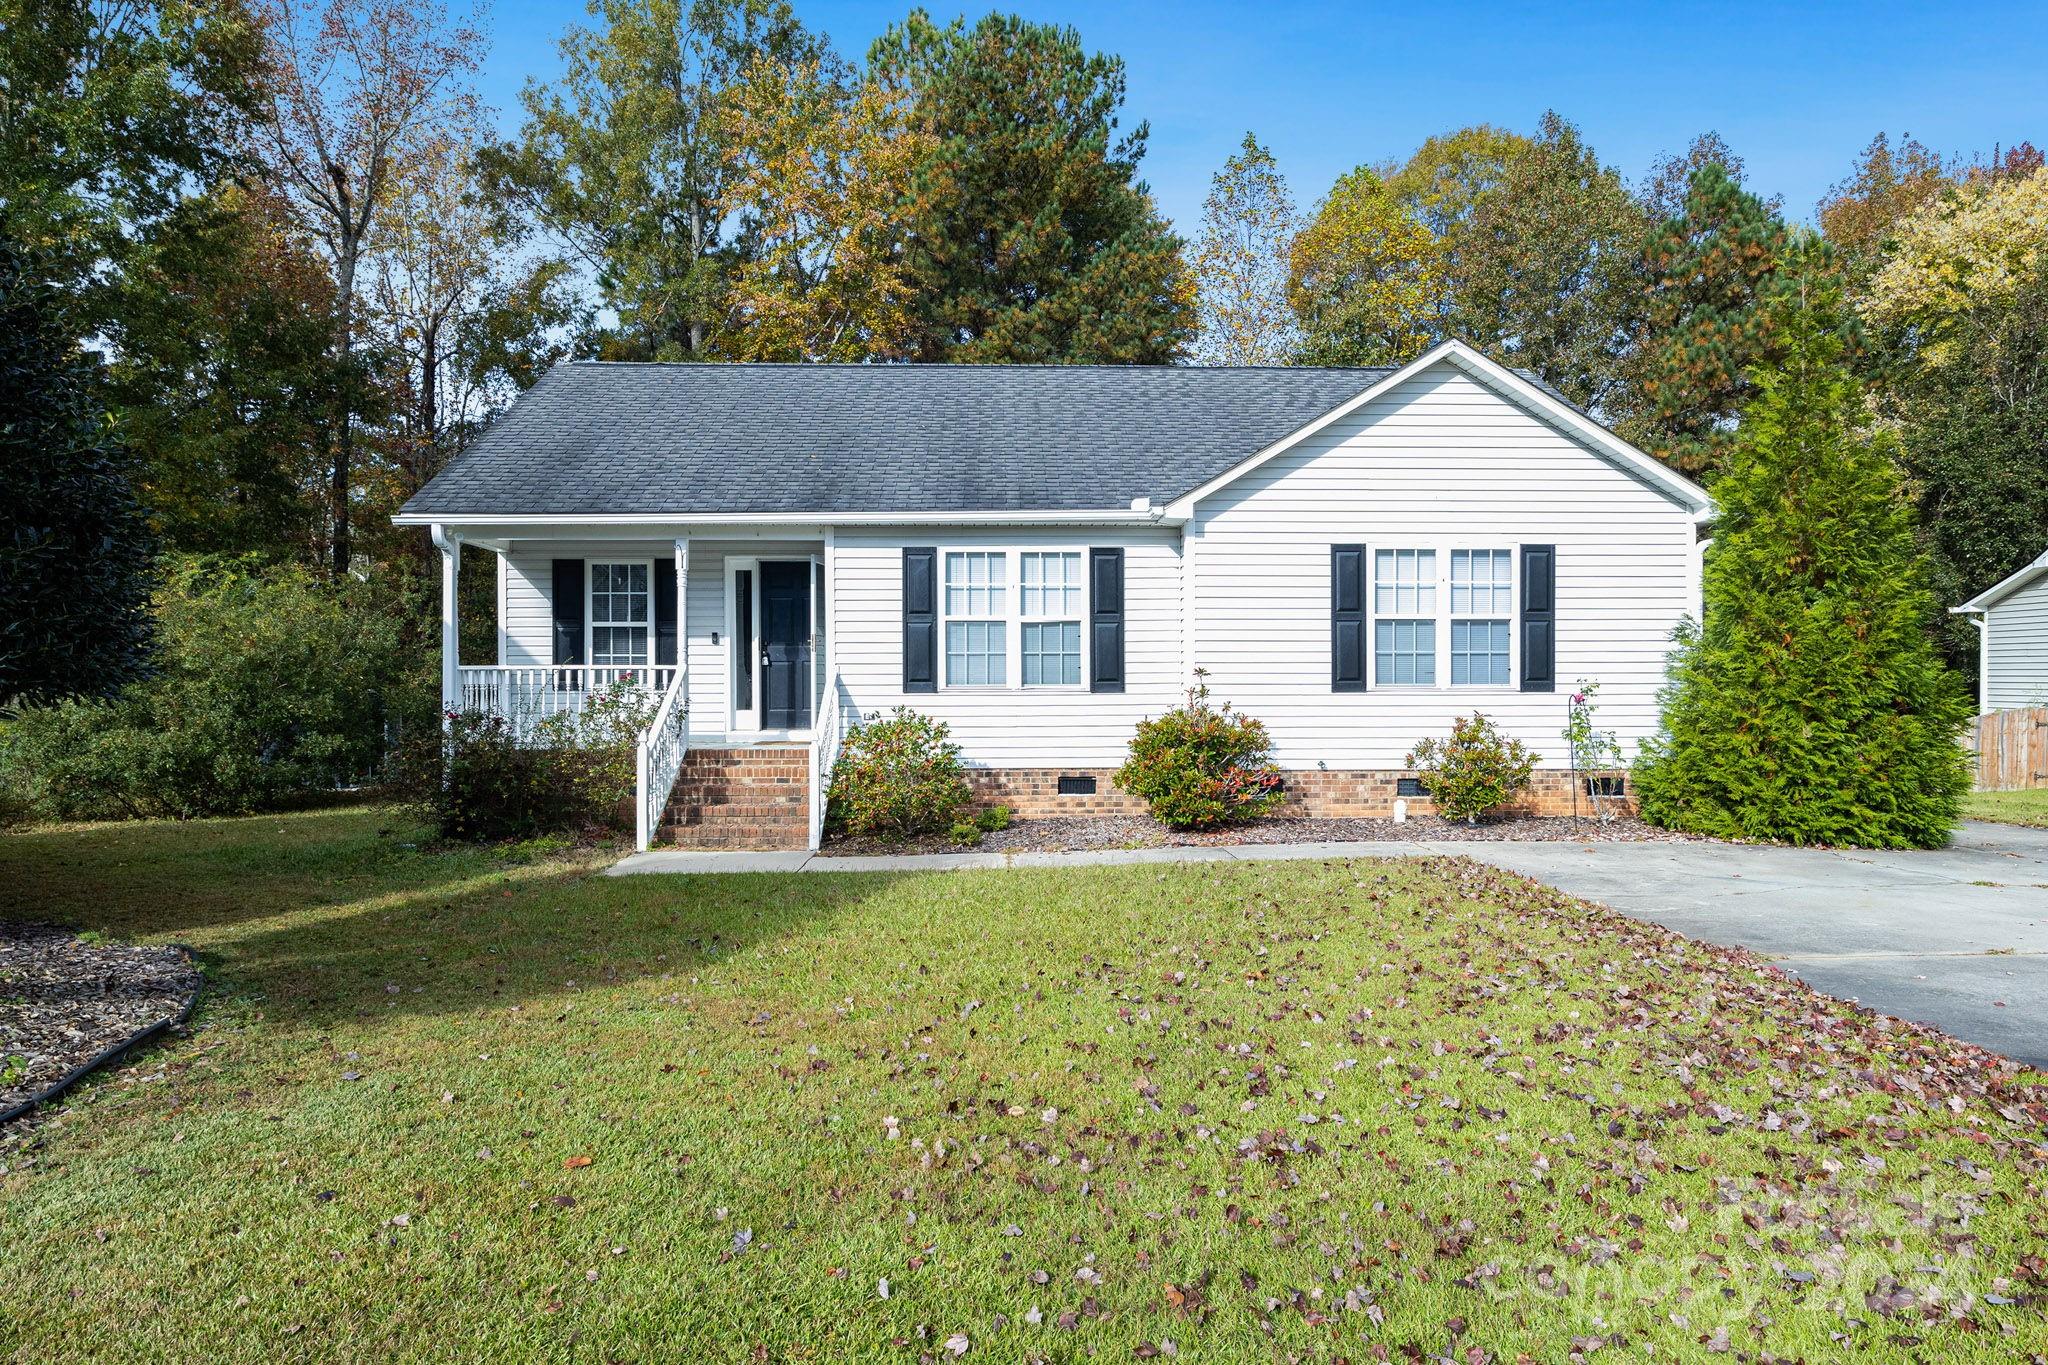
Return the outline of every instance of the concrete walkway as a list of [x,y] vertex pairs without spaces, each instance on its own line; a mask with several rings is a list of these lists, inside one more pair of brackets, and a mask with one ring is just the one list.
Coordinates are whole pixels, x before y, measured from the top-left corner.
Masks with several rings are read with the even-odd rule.
[[658,872],[931,871],[956,869],[1456,854],[1517,872],[1703,941],[1747,948],[1772,958],[1820,990],[1907,1019],[1924,1021],[2033,1065],[2048,1069],[2048,830],[1970,822],[1947,849],[1923,852],[1830,851],[1680,842],[1626,843],[1466,841],[1367,842],[1114,850],[1074,853],[983,853],[857,857],[786,853],[657,852],[633,855],[610,870],[615,875]]

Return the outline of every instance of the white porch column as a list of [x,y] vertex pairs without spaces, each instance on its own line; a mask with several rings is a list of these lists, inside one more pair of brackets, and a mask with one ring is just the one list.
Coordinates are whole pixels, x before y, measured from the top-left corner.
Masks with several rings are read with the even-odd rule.
[[460,709],[460,678],[458,596],[461,537],[440,524],[434,524],[431,529],[433,543],[441,551],[442,571],[442,708],[445,727],[447,715]]
[[[688,602],[687,595],[689,536],[677,536],[673,543],[677,617],[677,664],[680,687],[680,700],[687,716],[690,699],[689,688]],[[687,718],[683,732],[687,741]]]

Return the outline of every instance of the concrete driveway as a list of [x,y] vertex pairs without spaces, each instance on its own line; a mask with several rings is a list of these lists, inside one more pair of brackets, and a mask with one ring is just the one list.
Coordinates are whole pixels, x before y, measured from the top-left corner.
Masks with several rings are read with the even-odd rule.
[[1509,843],[1463,846],[1459,851],[1704,941],[1746,948],[1769,957],[1819,990],[1904,1019],[1928,1023],[2037,1067],[2048,1069],[2048,831],[1970,821],[1947,849],[1921,852],[1820,851],[1691,843]]

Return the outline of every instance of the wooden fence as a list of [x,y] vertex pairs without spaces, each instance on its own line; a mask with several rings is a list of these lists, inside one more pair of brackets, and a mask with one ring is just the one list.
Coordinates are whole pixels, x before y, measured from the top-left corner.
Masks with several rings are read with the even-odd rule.
[[2048,708],[2023,708],[1995,712],[1977,717],[1972,747],[1976,755],[1976,789],[1988,791],[2048,787]]

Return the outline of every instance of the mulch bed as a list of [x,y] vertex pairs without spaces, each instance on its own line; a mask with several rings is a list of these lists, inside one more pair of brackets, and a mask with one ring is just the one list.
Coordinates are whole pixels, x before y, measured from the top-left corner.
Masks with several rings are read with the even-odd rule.
[[51,926],[0,924],[0,1116],[4,1116],[95,1058],[186,1012],[199,987],[201,973],[182,950],[174,947],[143,947],[81,942],[71,931]]
[[[1203,833],[1174,832],[1148,816],[1099,816],[1019,820],[1006,829],[986,834],[974,852],[1049,852],[1128,848],[1368,841],[1525,840],[1572,842],[1675,842],[1695,840],[1696,836],[1660,829],[1626,815],[1604,822],[1589,818],[1504,817],[1471,825],[1420,815],[1398,824],[1390,819],[1337,819],[1275,818],[1235,828]],[[965,851],[942,834],[903,841],[844,836],[828,840],[823,853],[851,855],[954,852]]]

